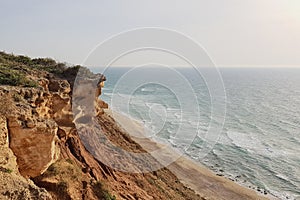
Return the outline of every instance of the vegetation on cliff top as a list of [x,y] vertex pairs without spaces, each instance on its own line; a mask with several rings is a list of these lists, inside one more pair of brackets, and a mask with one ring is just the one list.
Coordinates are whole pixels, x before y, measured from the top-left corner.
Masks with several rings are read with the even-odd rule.
[[0,84],[7,85],[18,86],[31,87],[35,87],[38,85],[36,81],[29,76],[34,72],[43,71],[47,72],[59,77],[65,77],[66,74],[71,74],[75,77],[77,72],[81,66],[77,65],[75,66],[69,67],[64,63],[60,63],[50,58],[36,58],[32,59],[26,56],[18,55],[8,54],[4,52],[0,52]]

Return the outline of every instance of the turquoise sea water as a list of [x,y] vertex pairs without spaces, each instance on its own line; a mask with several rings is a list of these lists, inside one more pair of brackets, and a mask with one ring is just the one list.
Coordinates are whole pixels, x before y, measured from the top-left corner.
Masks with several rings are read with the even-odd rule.
[[[223,121],[211,121],[211,99],[210,92],[201,76],[190,68],[175,68],[182,80],[165,70],[158,68],[145,69],[135,71],[131,77],[132,68],[110,68],[104,72],[107,79],[101,98],[108,102],[113,109],[141,121],[149,129],[151,137],[171,144],[195,160],[214,170],[217,174],[226,176],[246,186],[262,192],[266,191],[282,199],[300,199],[300,77],[300,70],[279,68],[275,69],[225,68],[220,70],[224,83],[227,98],[225,123],[222,132],[217,133],[216,142],[213,146],[206,139],[207,130],[214,126],[221,126]],[[140,81],[136,86],[134,77],[138,77]],[[205,157],[200,153],[209,150]],[[157,80],[167,80],[167,85]],[[195,94],[196,100],[190,95]]]

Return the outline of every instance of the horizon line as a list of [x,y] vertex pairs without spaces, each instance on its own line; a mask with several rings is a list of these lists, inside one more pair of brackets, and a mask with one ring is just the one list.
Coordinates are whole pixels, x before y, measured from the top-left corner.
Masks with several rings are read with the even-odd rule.
[[[252,68],[262,68],[260,69],[267,68],[287,68],[300,68],[300,65],[215,65],[216,68]],[[133,65],[113,65],[107,67],[124,68],[131,68],[136,67]],[[179,66],[172,65],[168,67],[179,68],[192,68],[192,66],[183,66],[177,65]],[[89,68],[93,69],[100,68],[95,66],[90,66],[81,64],[79,65],[85,66]],[[210,68],[213,66],[199,66],[197,67],[206,68]],[[153,66],[153,68],[158,68],[161,66]],[[106,68],[104,67],[99,67],[102,68]]]

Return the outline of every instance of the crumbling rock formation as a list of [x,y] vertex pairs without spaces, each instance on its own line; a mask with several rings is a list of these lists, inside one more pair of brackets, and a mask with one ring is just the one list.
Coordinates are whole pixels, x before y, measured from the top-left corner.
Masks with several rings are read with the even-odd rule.
[[17,159],[13,152],[9,147],[8,129],[7,120],[4,116],[0,116],[0,183],[1,181],[0,188],[0,199],[4,199],[17,200],[21,199],[28,200],[48,200],[52,199],[51,195],[44,189],[38,187],[30,180],[26,179],[19,174],[18,168]]
[[[91,91],[86,91],[85,87],[80,88],[76,91],[72,91],[74,81],[73,73],[65,80],[47,73],[39,73],[39,77],[35,77],[39,84],[38,88],[28,88],[8,86],[0,86],[1,107],[0,114],[0,181],[7,184],[0,184],[0,199],[19,199],[21,194],[26,199],[86,199],[90,200],[97,199],[150,199],[202,199],[190,189],[181,184],[175,176],[168,170],[164,168],[156,172],[131,174],[118,171],[107,166],[99,160],[94,159],[92,150],[82,144],[82,140],[74,123],[77,119],[82,125],[94,118],[98,122],[102,132],[112,143],[132,152],[145,152],[138,144],[134,142],[124,130],[118,126],[114,119],[103,111],[109,106],[99,98],[105,77],[101,79]],[[77,95],[79,101],[87,101],[94,111],[87,115],[82,115],[80,108],[72,108],[72,92],[80,94],[82,91],[91,93],[95,97],[87,100]],[[114,155],[108,155],[108,158],[114,159]]]

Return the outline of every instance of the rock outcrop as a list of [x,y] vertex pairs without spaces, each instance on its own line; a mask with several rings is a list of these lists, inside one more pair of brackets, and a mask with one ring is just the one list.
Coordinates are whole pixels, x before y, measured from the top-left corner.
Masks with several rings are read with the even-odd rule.
[[11,98],[6,102],[9,106],[13,106],[12,112],[6,115],[7,123],[7,130],[9,134],[9,146],[17,158],[18,168],[23,177],[29,178],[37,176],[46,171],[48,167],[58,159],[59,154],[58,139],[57,137],[58,125],[55,121],[51,112],[52,96],[48,91],[40,89],[22,88],[7,86],[2,86],[1,90],[6,91],[7,98]]
[[[75,108],[76,112],[72,113],[72,92],[81,92],[72,90],[78,67],[64,69],[58,64],[50,60],[24,58],[24,56],[11,64],[22,62],[17,70],[26,69],[25,75],[28,79],[25,86],[31,86],[31,80],[38,84],[34,87],[29,87],[0,85],[0,95],[1,99],[0,110],[0,199],[27,199],[55,199],[59,200],[68,199],[164,199],[201,199],[195,192],[183,185],[168,169],[164,168],[155,172],[133,174],[115,170],[107,166],[92,155],[90,149],[83,145],[82,139],[79,135],[73,120],[79,120],[83,122],[91,117],[95,119],[108,139],[113,143],[132,152],[146,152],[138,144],[134,142],[124,130],[113,119],[102,110],[108,108],[107,104],[98,98],[105,80],[103,76],[97,84],[97,88],[93,92],[95,97],[90,105],[96,112],[90,116],[78,116],[80,108]],[[43,64],[47,70],[49,65],[58,66],[59,70],[50,70],[51,72],[44,70]],[[4,54],[4,58],[10,61],[15,58]],[[41,69],[32,68],[30,64],[34,65],[39,64]],[[111,159],[115,158],[111,155],[107,155]]]
[[0,116],[0,175],[0,199],[19,200],[19,199],[30,200],[38,200],[42,199],[44,200],[48,200],[52,199],[51,195],[44,189],[38,187],[30,180],[26,179],[22,176],[20,174],[18,169],[17,158],[9,147],[9,140],[7,120],[4,116]]

